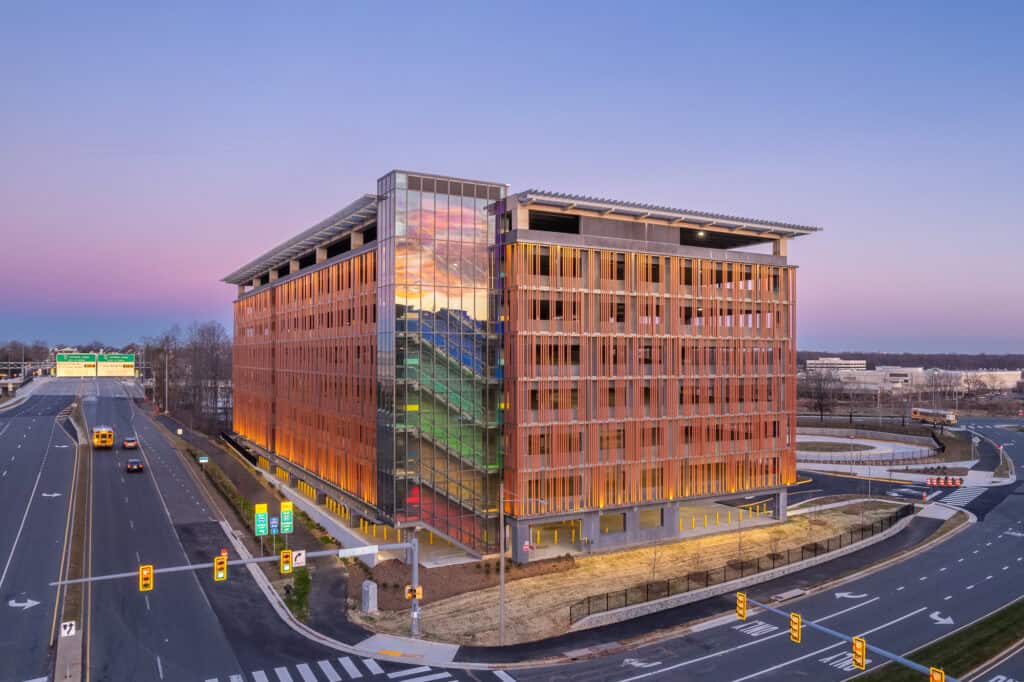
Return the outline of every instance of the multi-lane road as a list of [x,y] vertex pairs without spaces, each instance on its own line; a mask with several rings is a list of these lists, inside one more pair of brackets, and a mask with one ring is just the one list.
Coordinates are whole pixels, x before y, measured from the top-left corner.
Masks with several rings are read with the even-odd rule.
[[57,423],[57,415],[73,401],[74,386],[62,384],[45,393],[41,391],[18,406],[0,412],[0,601],[0,679],[33,679],[46,676],[52,665],[50,644],[55,612],[56,588],[48,585],[58,575],[64,550],[70,488],[75,458],[75,441]]

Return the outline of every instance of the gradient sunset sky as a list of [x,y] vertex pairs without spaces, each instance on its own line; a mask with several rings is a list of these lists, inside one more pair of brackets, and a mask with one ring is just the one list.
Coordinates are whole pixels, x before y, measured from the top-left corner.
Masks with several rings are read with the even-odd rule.
[[230,322],[234,287],[218,282],[226,273],[375,188],[375,179],[395,167],[506,182],[516,191],[532,187],[822,226],[826,231],[791,243],[790,260],[798,265],[800,349],[911,351],[1020,352],[1024,349],[1024,160],[1024,4],[1011,2],[961,3],[568,3],[168,3],[164,6],[68,3],[5,3],[0,21],[0,338],[72,343],[97,338],[119,344],[197,319]]

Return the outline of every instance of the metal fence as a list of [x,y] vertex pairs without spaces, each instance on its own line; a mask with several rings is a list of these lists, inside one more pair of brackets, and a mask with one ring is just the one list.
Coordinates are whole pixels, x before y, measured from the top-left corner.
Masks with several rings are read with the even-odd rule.
[[664,580],[648,582],[617,591],[593,595],[570,605],[570,624],[574,624],[583,618],[591,615],[709,587],[777,568],[837,550],[886,531],[899,521],[914,513],[914,505],[908,504],[902,506],[893,514],[869,524],[865,524],[824,540],[783,551],[741,561],[734,560],[721,567],[706,571],[692,572],[685,575]]

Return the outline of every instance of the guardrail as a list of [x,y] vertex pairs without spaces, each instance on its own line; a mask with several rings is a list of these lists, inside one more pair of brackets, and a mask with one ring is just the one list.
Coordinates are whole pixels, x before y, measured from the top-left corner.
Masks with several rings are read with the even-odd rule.
[[778,553],[770,553],[753,559],[731,561],[725,566],[706,571],[692,572],[685,575],[664,580],[647,582],[622,590],[593,595],[570,605],[569,621],[573,624],[591,615],[709,587],[770,570],[837,550],[886,531],[902,519],[914,514],[914,505],[908,504],[902,506],[895,512],[886,517],[818,542],[810,543]]

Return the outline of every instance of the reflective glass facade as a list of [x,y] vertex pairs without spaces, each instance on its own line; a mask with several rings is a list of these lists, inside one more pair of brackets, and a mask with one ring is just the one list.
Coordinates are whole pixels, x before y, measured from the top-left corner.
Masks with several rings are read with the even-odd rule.
[[498,342],[491,319],[489,267],[495,230],[486,206],[504,197],[506,186],[395,171],[378,180],[378,248],[381,270],[378,285],[378,487],[382,512],[400,524],[423,522],[468,547],[491,550],[496,543],[497,486],[502,466],[500,428],[496,410],[500,388],[496,368]]

